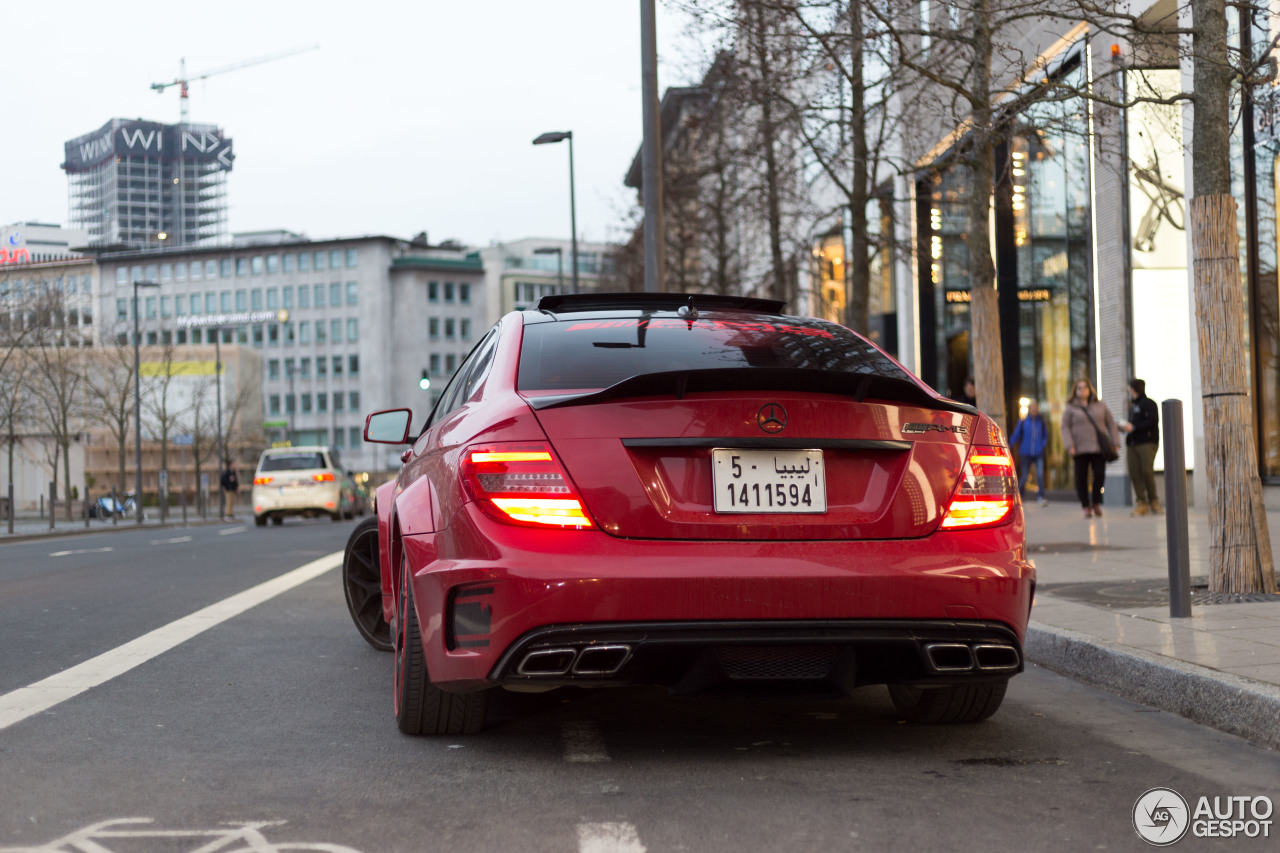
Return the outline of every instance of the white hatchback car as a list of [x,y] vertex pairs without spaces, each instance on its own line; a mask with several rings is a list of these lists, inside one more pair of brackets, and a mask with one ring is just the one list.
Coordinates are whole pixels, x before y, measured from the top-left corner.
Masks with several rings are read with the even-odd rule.
[[354,516],[354,503],[337,453],[326,446],[300,446],[269,449],[263,452],[255,473],[252,492],[255,522],[259,526],[265,526],[269,517],[274,524],[282,524],[284,517],[292,515],[307,517],[328,515],[336,522]]

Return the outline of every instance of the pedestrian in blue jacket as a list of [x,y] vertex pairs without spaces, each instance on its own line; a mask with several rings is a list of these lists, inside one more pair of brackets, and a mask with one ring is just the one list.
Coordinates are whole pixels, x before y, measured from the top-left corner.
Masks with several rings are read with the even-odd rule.
[[1042,507],[1048,504],[1045,489],[1045,454],[1048,438],[1048,430],[1044,420],[1040,413],[1038,402],[1033,400],[1028,405],[1027,414],[1016,426],[1010,438],[1010,443],[1017,451],[1020,470],[1019,481],[1019,492],[1024,489],[1032,464],[1035,468],[1039,502]]

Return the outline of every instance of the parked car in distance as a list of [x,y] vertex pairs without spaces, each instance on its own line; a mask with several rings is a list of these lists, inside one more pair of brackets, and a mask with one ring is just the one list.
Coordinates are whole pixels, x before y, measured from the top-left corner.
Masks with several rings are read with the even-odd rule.
[[267,449],[261,456],[254,476],[252,495],[255,523],[264,527],[268,520],[279,526],[287,516],[313,517],[327,515],[336,522],[354,517],[354,497],[336,451],[324,446],[299,446]]
[[[394,655],[393,706],[399,729],[408,734],[468,733],[482,729],[492,688],[527,691],[634,684],[666,685],[677,691],[787,689],[847,693],[862,685],[886,685],[898,713],[911,722],[978,722],[998,710],[1010,678],[1024,669],[1023,643],[1035,585],[1012,458],[998,426],[978,409],[941,397],[868,340],[833,322],[785,315],[780,301],[666,293],[556,295],[502,318],[471,351],[420,428],[407,408],[375,412],[366,420],[365,441],[407,446],[398,478],[376,490],[377,528],[354,538],[347,599],[363,635],[376,645],[385,621]],[[382,619],[369,610],[369,571],[376,562]]]

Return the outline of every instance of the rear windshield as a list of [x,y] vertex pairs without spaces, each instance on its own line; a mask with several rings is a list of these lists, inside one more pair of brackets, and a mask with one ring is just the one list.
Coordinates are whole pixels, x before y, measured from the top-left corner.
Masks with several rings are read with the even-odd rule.
[[269,471],[285,471],[319,469],[327,467],[323,454],[316,452],[297,452],[289,453],[272,454],[264,457],[261,461],[259,470],[264,472]]
[[517,387],[523,392],[576,389],[603,389],[634,376],[659,372],[735,368],[795,369],[881,376],[910,382],[909,375],[886,355],[842,326],[818,320],[754,315],[706,315],[692,322],[677,318],[569,319],[525,326]]

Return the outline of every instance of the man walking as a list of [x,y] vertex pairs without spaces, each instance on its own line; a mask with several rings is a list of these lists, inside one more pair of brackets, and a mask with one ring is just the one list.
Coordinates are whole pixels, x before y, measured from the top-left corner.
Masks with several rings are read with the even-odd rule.
[[1135,494],[1136,506],[1130,515],[1137,516],[1162,513],[1156,490],[1154,471],[1154,462],[1159,442],[1159,412],[1155,402],[1145,395],[1145,380],[1134,378],[1129,381],[1129,393],[1131,400],[1128,420],[1118,425],[1126,434],[1126,464]]
[[238,489],[238,477],[232,462],[228,460],[220,479],[220,485],[223,493],[224,503],[223,519],[235,520],[234,512]]

